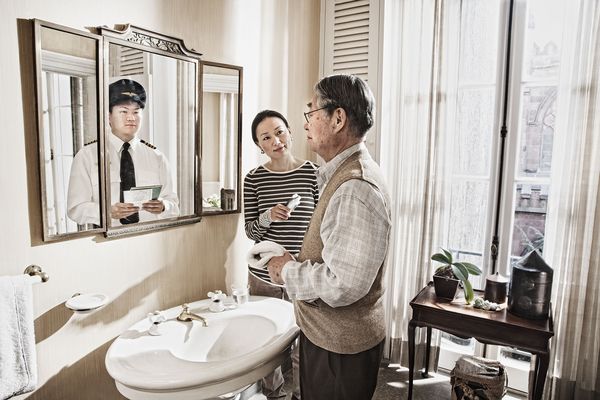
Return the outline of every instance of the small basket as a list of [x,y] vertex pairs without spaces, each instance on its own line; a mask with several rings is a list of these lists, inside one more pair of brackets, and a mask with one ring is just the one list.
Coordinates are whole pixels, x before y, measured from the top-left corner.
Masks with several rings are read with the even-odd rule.
[[452,387],[451,400],[498,400],[503,398],[507,391],[508,379],[504,366],[498,361],[472,356],[461,356],[451,372],[451,377],[450,382]]

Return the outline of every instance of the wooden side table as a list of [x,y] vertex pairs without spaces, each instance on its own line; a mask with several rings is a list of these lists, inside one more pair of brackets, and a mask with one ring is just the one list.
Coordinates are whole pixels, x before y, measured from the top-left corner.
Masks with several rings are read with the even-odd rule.
[[[464,300],[461,296],[452,301],[438,299],[435,294],[433,284],[430,283],[418,293],[410,303],[413,313],[409,326],[409,388],[408,399],[412,400],[415,348],[415,327],[427,327],[427,346],[424,375],[427,375],[430,352],[431,336],[431,329],[435,328],[462,337],[474,338],[481,343],[513,347],[530,352],[536,356],[535,363],[534,380],[530,385],[530,399],[538,400],[542,398],[544,384],[549,362],[549,340],[554,335],[552,316],[544,320],[532,320],[519,317],[510,313],[505,309],[493,312],[478,309],[466,305]],[[483,297],[483,291],[475,290],[475,295]]]

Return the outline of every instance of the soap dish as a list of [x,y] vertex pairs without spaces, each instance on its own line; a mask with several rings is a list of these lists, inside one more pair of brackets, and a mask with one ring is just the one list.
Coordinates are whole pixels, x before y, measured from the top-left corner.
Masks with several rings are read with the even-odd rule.
[[67,308],[76,311],[88,311],[96,309],[106,304],[108,299],[107,295],[96,293],[94,294],[83,294],[75,295],[68,300],[67,300],[65,304]]

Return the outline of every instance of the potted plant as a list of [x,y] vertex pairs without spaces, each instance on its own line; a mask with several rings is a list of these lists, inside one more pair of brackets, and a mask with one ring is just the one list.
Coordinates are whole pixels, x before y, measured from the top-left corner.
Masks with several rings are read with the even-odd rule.
[[483,272],[474,264],[462,261],[454,261],[451,252],[443,248],[442,252],[433,254],[430,259],[443,264],[434,271],[434,287],[436,296],[449,299],[454,299],[459,282],[462,282],[465,300],[469,305],[474,298],[474,294],[472,286],[468,279],[469,274],[475,275],[479,275]]

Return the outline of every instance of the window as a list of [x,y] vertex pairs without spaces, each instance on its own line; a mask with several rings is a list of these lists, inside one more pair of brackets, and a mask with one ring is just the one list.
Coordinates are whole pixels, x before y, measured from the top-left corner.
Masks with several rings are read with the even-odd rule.
[[[488,2],[463,1],[460,12],[460,27],[454,38],[459,51],[455,106],[450,99],[446,112],[455,117],[454,132],[449,135],[452,155],[448,164],[451,202],[446,231],[447,244],[459,259],[472,262],[483,267],[483,276],[472,279],[474,287],[484,288],[486,275],[492,273],[492,268],[509,277],[512,264],[531,250],[543,250],[551,172],[555,116],[557,112],[557,89],[560,67],[561,34],[562,30],[560,12],[564,5],[557,1],[528,0],[515,5],[512,30],[507,30],[504,20],[508,12],[509,3],[497,1],[495,7],[490,7]],[[520,378],[529,370],[530,354],[514,349],[493,347],[486,350],[486,357],[495,356],[507,365],[510,386],[527,392],[527,380]],[[508,113],[508,131],[503,171],[499,171],[498,162],[492,163],[502,144],[498,137],[502,122],[504,86],[501,78],[506,60],[502,45],[510,34],[513,45],[510,56],[514,58],[509,74]],[[475,344],[443,333],[440,365],[448,369],[461,354],[478,352]],[[496,266],[487,263],[490,258],[490,245],[495,232],[499,232],[499,256]],[[503,183],[500,208],[496,206],[497,181],[502,174]],[[496,213],[500,213],[496,225]]]
[[43,50],[43,69],[41,89],[43,94],[44,142],[49,144],[48,150],[44,155],[44,161],[46,196],[45,200],[49,234],[54,235],[77,231],[79,226],[67,217],[67,201],[66,196],[72,160],[75,153],[87,143],[95,139],[97,121],[94,113],[84,112],[95,107],[96,66],[94,61],[87,58]]
[[519,107],[517,153],[513,185],[513,222],[512,237],[510,241],[510,254],[512,262],[533,249],[543,249],[552,162],[552,150],[555,126],[557,91],[560,69],[560,64],[562,25],[560,15],[563,5],[557,0],[549,1],[531,0],[527,2],[526,23],[521,69],[520,94],[519,103],[512,107]]

